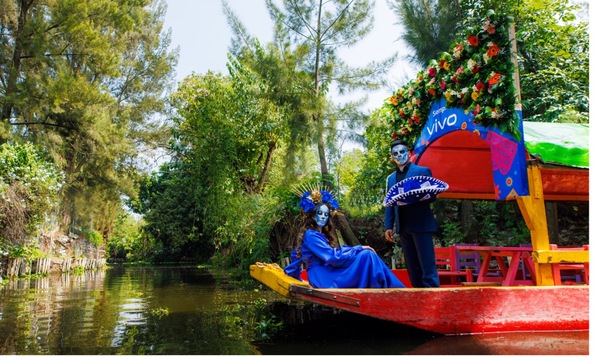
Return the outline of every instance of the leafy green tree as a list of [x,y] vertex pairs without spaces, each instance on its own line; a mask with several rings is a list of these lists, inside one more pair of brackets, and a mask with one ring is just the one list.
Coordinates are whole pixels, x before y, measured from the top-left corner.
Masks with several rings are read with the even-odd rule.
[[[280,139],[279,143],[286,152],[285,157],[286,170],[282,173],[288,181],[296,179],[298,175],[307,170],[305,157],[307,153],[306,149],[310,143],[311,127],[305,124],[309,121],[308,114],[303,109],[306,104],[302,88],[310,88],[310,77],[304,73],[296,71],[296,57],[288,50],[280,48],[272,42],[263,47],[257,40],[247,39],[249,46],[236,47],[232,45],[231,51],[237,61],[249,70],[264,83],[262,95],[275,104],[282,112],[282,119],[279,125],[278,132]],[[234,14],[229,13],[230,21],[238,21]],[[244,26],[237,24],[238,29]]]
[[143,223],[141,220],[136,220],[132,214],[122,209],[117,218],[114,229],[107,244],[108,255],[113,259],[128,260],[141,260],[144,258],[143,251],[143,246],[139,243],[143,242],[141,235]]
[[364,155],[362,151],[358,149],[353,150],[345,153],[342,157],[340,161],[336,163],[335,173],[337,173],[339,191],[346,193],[354,187],[358,175],[363,165]]
[[263,216],[274,209],[276,202],[269,198],[268,189],[273,183],[271,177],[273,168],[281,169],[282,156],[280,148],[286,135],[283,112],[268,96],[268,85],[233,57],[228,62],[229,76],[209,72],[204,75],[193,75],[184,79],[172,97],[173,106],[178,110],[174,120],[171,148],[173,160],[161,167],[160,173],[142,181],[139,199],[132,204],[136,212],[143,214],[146,225],[144,230],[159,242],[162,248],[162,259],[187,257],[205,260],[216,252],[215,257],[233,261],[229,263],[239,267],[239,261],[256,254],[266,256],[268,251],[267,226],[277,214]]
[[98,230],[107,238],[116,217],[122,194],[134,195],[133,181],[141,149],[151,148],[166,137],[168,131],[161,128],[154,118],[165,110],[164,91],[168,88],[177,54],[168,50],[170,35],[162,33],[162,19],[165,13],[165,3],[160,0],[99,0],[95,1],[73,0],[44,1],[40,0],[4,0],[0,9],[0,26],[3,35],[0,39],[0,100],[1,104],[0,139],[30,140],[46,147],[50,155],[65,174],[66,182],[61,193],[60,220],[62,230],[75,226]]
[[[146,177],[141,181],[138,197],[129,203],[134,212],[143,215],[145,224],[137,241],[130,245],[142,248],[137,251],[128,251],[125,245],[121,254],[125,253],[125,258],[132,259],[178,260],[185,257],[201,260],[207,260],[212,254],[212,249],[208,239],[202,239],[203,226],[201,218],[202,212],[201,204],[196,198],[197,184],[193,177],[181,172],[175,164],[163,164],[158,172]],[[148,247],[152,248],[152,254],[148,254]],[[119,248],[119,243],[115,241],[115,247]]]
[[451,43],[455,40],[457,32],[459,29],[461,18],[461,14],[458,0],[387,0],[388,7],[394,12],[398,20],[397,24],[401,25],[404,29],[400,38],[413,49],[413,53],[407,56],[410,61],[424,67],[428,64],[431,59],[438,58],[441,52],[446,51]]
[[552,0],[554,1],[529,2],[515,15],[520,59],[521,92],[523,107],[523,115],[526,120],[550,122],[568,122],[589,123],[589,38],[588,23],[577,20],[575,13],[578,8],[567,1]]
[[[296,101],[298,113],[294,118],[292,133],[292,140],[296,133],[307,138],[302,140],[317,146],[321,172],[324,178],[329,178],[326,152],[328,131],[336,133],[339,117],[327,116],[327,94],[334,83],[341,94],[356,89],[373,89],[382,83],[382,76],[395,60],[395,55],[380,62],[373,62],[363,68],[350,68],[338,57],[338,50],[345,47],[350,47],[366,36],[372,27],[373,17],[372,13],[373,3],[365,0],[345,1],[311,1],[285,0],[280,9],[272,0],[266,0],[266,4],[275,25],[275,45],[282,50],[283,62],[293,66],[286,72],[294,75],[295,81],[290,82],[293,89],[301,98],[301,102]],[[235,36],[232,42],[232,54],[237,55],[243,47],[252,47],[252,40],[239,20],[231,12],[223,1],[224,8]],[[293,58],[294,62],[285,60]]]
[[382,207],[381,203],[385,194],[385,179],[394,168],[394,164],[390,161],[389,146],[389,136],[388,127],[383,118],[387,116],[379,108],[372,113],[366,126],[365,135],[367,146],[363,161],[362,168],[355,181],[355,185],[348,194],[348,199],[350,204],[359,209],[367,215],[371,215],[382,212]]

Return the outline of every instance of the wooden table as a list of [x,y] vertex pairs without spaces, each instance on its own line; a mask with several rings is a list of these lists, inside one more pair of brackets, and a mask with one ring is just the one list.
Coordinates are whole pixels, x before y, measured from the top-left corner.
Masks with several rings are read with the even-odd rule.
[[[461,252],[478,252],[483,259],[480,271],[477,278],[477,283],[488,282],[501,282],[502,286],[529,285],[536,285],[536,279],[534,267],[531,257],[532,247],[500,247],[469,245],[462,245],[457,249]],[[487,276],[490,272],[490,264],[492,260],[496,260],[500,272],[502,276]],[[524,270],[523,275],[517,280],[517,273],[519,270],[519,265],[522,260],[523,264],[523,269],[530,273],[527,277]],[[507,258],[505,263],[505,257]]]

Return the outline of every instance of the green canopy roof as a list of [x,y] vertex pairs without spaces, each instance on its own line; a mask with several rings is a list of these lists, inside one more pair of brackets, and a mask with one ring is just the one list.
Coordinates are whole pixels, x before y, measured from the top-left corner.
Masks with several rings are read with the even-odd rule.
[[539,156],[542,161],[546,163],[554,163],[571,166],[589,168],[589,125],[585,124],[557,123],[531,122],[525,121],[523,123],[525,145],[529,153],[533,155]]

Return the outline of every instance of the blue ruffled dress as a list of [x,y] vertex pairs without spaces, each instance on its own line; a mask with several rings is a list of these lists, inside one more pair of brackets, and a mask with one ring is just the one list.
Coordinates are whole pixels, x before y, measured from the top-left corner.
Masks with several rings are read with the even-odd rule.
[[291,262],[284,270],[286,274],[300,280],[300,273],[302,269],[302,261],[306,264],[308,279],[311,286],[318,288],[404,288],[405,286],[391,271],[376,253],[361,246],[348,246],[344,245],[339,248],[333,248],[329,245],[325,236],[316,230],[309,229],[305,232],[301,249],[301,258],[297,258],[295,249],[291,255]]

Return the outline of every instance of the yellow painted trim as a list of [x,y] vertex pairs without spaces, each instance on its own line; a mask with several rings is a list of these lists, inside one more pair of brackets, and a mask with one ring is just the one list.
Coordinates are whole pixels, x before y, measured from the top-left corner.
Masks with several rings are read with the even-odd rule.
[[532,256],[532,260],[537,263],[550,263],[548,264],[557,263],[589,263],[589,251],[585,250],[562,250],[543,250],[533,251]]
[[258,262],[250,266],[250,275],[255,279],[259,281],[271,289],[285,297],[290,297],[289,287],[291,284],[309,287],[311,287],[308,283],[298,280],[287,275],[279,265],[275,263],[264,263]]

